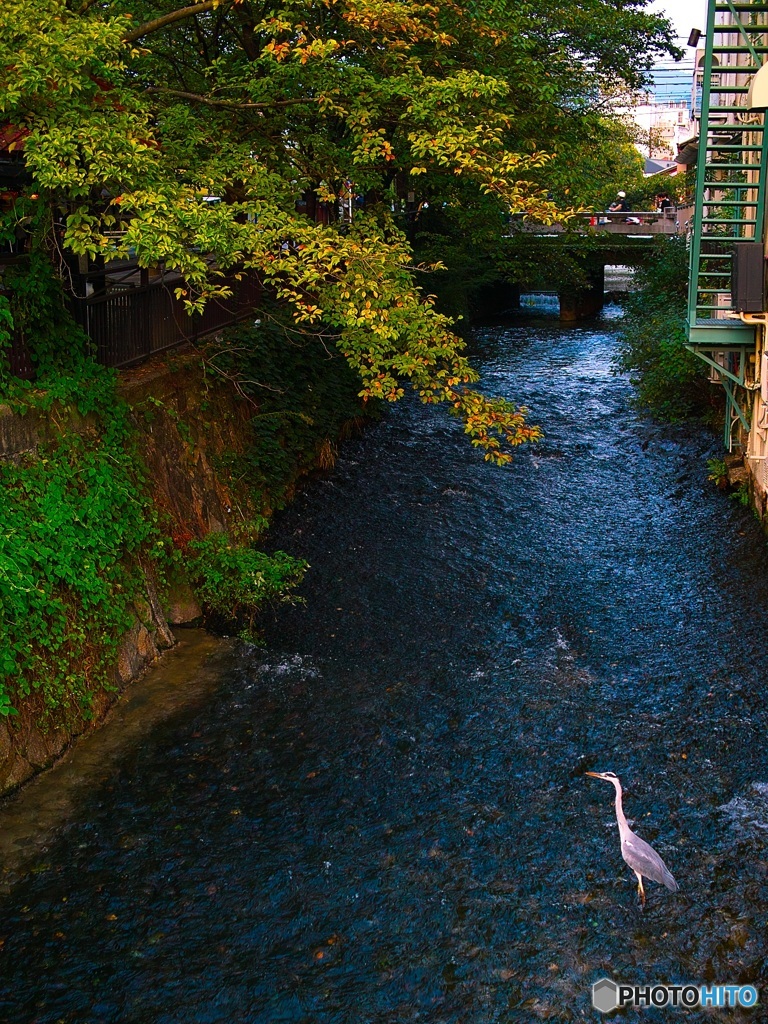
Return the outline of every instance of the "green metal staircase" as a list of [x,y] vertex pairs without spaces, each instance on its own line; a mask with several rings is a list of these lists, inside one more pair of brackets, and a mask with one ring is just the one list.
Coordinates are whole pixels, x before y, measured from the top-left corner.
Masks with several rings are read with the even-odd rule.
[[[747,95],[752,78],[768,57],[768,3],[750,3],[709,0],[701,105],[701,125],[697,171],[696,200],[691,247],[688,347],[704,360],[725,386],[727,397],[726,442],[729,447],[732,425],[738,418],[747,430],[749,423],[736,398],[734,386],[744,386],[747,358],[755,344],[755,324],[742,321],[730,299],[735,242],[760,241],[764,233],[768,155],[764,114],[747,110]],[[716,24],[717,14],[731,15],[727,24]]]

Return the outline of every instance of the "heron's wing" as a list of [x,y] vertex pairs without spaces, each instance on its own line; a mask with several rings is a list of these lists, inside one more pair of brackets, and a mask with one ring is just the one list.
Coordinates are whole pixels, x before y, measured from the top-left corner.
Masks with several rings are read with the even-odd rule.
[[646,842],[628,829],[628,833],[623,837],[621,845],[622,855],[626,863],[634,870],[644,877],[664,885],[673,892],[678,890],[678,885],[659,854]]

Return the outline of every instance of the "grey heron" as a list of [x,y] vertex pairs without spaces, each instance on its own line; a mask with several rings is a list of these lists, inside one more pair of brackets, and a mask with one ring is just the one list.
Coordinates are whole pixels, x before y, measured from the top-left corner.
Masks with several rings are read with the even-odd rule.
[[678,891],[679,887],[662,859],[650,845],[638,836],[630,829],[623,811],[622,800],[622,788],[619,778],[612,772],[595,772],[587,771],[586,775],[611,782],[615,789],[615,808],[620,836],[622,857],[637,876],[641,905],[645,906],[645,892],[643,886],[643,877],[665,885],[672,892]]

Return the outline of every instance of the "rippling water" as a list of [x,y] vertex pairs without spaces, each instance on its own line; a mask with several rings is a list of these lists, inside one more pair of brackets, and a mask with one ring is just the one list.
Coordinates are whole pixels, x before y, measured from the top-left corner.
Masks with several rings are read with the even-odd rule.
[[[768,560],[756,520],[705,481],[711,439],[637,419],[626,380],[611,374],[616,309],[595,325],[565,328],[535,309],[483,331],[476,343],[487,389],[526,401],[547,439],[501,472],[481,462],[449,419],[405,403],[359,440],[346,445],[334,475],[311,484],[276,524],[271,542],[311,561],[303,607],[279,611],[267,625],[267,649],[246,651],[208,709],[186,712],[145,740],[0,905],[0,1019],[11,1024],[237,1024],[376,1024],[594,1020],[589,986],[604,974],[629,982],[762,982],[766,977],[768,886],[768,726],[764,664],[768,601]],[[583,776],[586,768],[616,771],[626,785],[625,810],[639,832],[656,846],[680,883],[679,895],[649,884],[647,910],[640,912],[633,875],[621,861],[610,785]],[[728,1020],[764,1020],[760,1011],[729,1012]],[[668,1020],[675,1011],[647,1011],[643,1020]]]

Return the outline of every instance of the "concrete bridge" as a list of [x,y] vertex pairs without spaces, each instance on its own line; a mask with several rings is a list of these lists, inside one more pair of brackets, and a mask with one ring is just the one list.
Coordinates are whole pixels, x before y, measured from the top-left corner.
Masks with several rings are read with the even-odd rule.
[[[666,211],[639,211],[587,214],[573,218],[566,224],[542,225],[520,223],[515,225],[510,237],[519,239],[526,253],[542,265],[551,267],[553,283],[558,285],[561,321],[572,321],[593,316],[603,308],[605,291],[605,267],[613,265],[641,266],[653,252],[657,238],[688,234],[692,222],[693,206],[688,206]],[[566,259],[578,266],[584,279],[579,286],[564,286],[558,280],[558,271]]]
[[540,237],[552,235],[557,236],[574,233],[582,235],[593,234],[600,236],[621,236],[645,238],[661,235],[674,235],[686,232],[692,220],[694,210],[694,206],[685,206],[662,211],[639,211],[592,213],[578,215],[565,224],[544,225],[530,224],[523,224],[519,230]]

